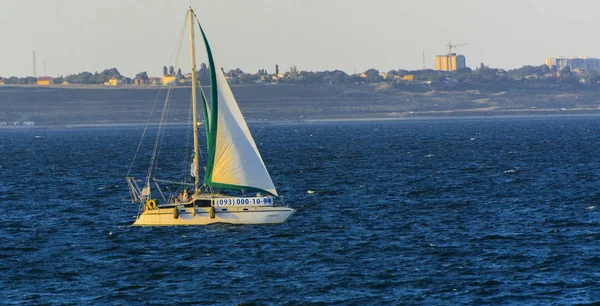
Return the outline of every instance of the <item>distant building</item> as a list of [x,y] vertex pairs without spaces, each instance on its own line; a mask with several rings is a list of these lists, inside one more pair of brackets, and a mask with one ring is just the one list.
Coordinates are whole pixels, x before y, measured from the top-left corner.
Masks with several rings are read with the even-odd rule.
[[65,80],[65,81],[62,82],[61,85],[69,85],[70,83],[69,82]]
[[576,57],[568,58],[559,56],[559,57],[546,58],[545,63],[549,68],[555,67],[559,72],[568,66],[571,71],[578,70],[585,72],[591,70],[600,72],[600,59],[596,58],[580,57]]
[[161,81],[161,85],[165,86],[168,85],[175,84],[176,80],[176,76],[175,75],[169,76],[171,75],[163,75]]
[[410,74],[406,74],[408,75],[404,75],[402,78],[403,81],[413,81],[414,77],[414,75]]
[[466,68],[466,60],[465,56],[461,55],[457,55],[456,53],[452,53],[447,55],[440,55],[436,56],[436,70],[441,71],[456,71],[457,69]]
[[135,78],[133,81],[134,85],[139,85],[137,86],[147,84],[147,81],[143,79],[139,78]]
[[148,79],[148,83],[150,83],[150,85],[160,85],[161,79],[162,78],[156,77],[151,77]]
[[182,77],[179,77],[179,81],[178,79],[179,84],[191,84],[192,82],[192,73],[186,73],[185,75],[184,73]]
[[38,77],[37,80],[37,85],[50,85],[51,83],[52,78],[50,77]]
[[118,77],[112,76],[108,81],[103,84],[111,86],[116,86],[122,84],[122,81],[117,78]]

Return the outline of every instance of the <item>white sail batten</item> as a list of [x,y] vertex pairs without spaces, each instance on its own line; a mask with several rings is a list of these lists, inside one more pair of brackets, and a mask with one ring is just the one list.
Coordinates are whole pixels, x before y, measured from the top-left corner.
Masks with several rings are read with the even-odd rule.
[[221,67],[215,62],[215,69],[218,93],[218,113],[214,159],[211,182],[219,184],[248,187],[263,190],[277,196],[276,190],[251,134],[222,71]]

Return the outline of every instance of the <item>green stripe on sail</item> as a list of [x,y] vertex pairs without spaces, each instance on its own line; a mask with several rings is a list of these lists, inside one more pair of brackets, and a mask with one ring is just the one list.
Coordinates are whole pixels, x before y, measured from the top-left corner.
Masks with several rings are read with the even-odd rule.
[[217,122],[218,114],[218,94],[216,76],[215,66],[210,46],[206,36],[198,20],[197,22],[204,41],[207,53],[210,70],[211,102],[210,115],[208,129],[206,129],[207,137],[207,168],[205,174],[205,185],[214,186],[212,183],[212,175],[214,164],[216,145]]

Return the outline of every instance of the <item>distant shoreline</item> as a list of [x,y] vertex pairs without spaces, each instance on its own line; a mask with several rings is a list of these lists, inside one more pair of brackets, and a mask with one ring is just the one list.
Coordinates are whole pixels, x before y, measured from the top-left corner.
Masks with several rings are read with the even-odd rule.
[[570,117],[574,118],[579,117],[600,117],[600,113],[585,113],[573,114],[563,113],[561,114],[540,114],[508,115],[483,115],[461,116],[432,116],[392,118],[358,118],[336,119],[309,119],[302,122],[291,122],[294,123],[304,123],[308,124],[315,123],[330,123],[341,122],[339,123],[348,122],[346,123],[355,122],[379,122],[402,121],[423,121],[450,120],[454,120],[458,121],[463,120],[499,119],[528,119],[551,118]]
[[[0,88],[9,88],[13,87],[18,88],[33,88],[42,89],[46,88],[53,89],[61,88],[66,89],[166,89],[172,86],[154,85],[135,85],[131,84],[112,86],[113,85],[95,84],[66,84],[68,85],[58,84],[41,85],[33,84],[0,84]],[[174,86],[171,88],[189,88],[192,86],[181,85],[179,86]]]
[[[550,116],[586,116],[600,114],[600,90],[578,91],[522,91],[517,89],[499,92],[488,92],[476,90],[458,91],[440,91],[428,88],[413,92],[400,89],[382,88],[368,84],[347,84],[336,86],[314,85],[271,85],[231,86],[238,104],[247,121],[251,124],[306,124],[336,122],[379,122],[384,121],[469,119],[476,118],[520,118]],[[66,85],[43,86],[27,85],[9,87],[0,85],[0,122],[5,122],[9,126],[0,126],[0,129],[81,128],[118,127],[144,127],[148,121],[156,125],[160,120],[167,92],[164,87],[142,86],[113,87],[101,85]],[[172,91],[166,121],[174,125],[186,125],[190,119],[190,91],[185,89]],[[34,122],[35,126],[15,127],[10,125],[15,122]]]
[[[560,114],[540,114],[508,115],[484,115],[462,116],[443,116],[401,117],[391,118],[387,117],[371,118],[347,118],[311,119],[303,120],[259,121],[248,120],[248,125],[313,125],[335,123],[364,123],[412,121],[443,121],[480,120],[487,119],[491,120],[500,119],[511,119],[519,120],[553,118],[577,118],[600,117],[600,113],[584,113],[574,114],[562,113]],[[5,130],[45,130],[68,129],[86,129],[109,128],[142,128],[147,127],[145,123],[101,123],[96,124],[75,124],[53,125],[19,126],[0,126],[0,131]],[[169,123],[165,126],[171,126],[182,127],[187,126],[190,124],[178,123]],[[158,127],[159,123],[150,123],[148,127]]]

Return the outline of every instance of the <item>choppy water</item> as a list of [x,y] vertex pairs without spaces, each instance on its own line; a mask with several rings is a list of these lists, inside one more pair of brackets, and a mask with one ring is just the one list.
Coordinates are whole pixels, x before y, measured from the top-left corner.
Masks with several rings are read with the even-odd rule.
[[[137,207],[121,200],[129,196],[124,179],[142,129],[22,130],[0,132],[0,304],[91,304],[98,305],[165,304],[347,304],[351,305],[434,304],[582,304],[600,301],[600,223],[599,166],[600,117],[580,118],[444,120],[385,123],[251,126],[253,132],[280,193],[297,212],[286,224],[273,226],[243,226],[217,225],[201,227],[130,228]],[[175,141],[165,147],[178,147]]]

